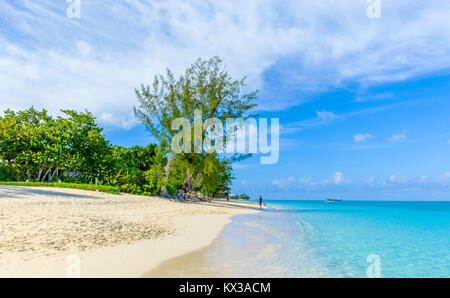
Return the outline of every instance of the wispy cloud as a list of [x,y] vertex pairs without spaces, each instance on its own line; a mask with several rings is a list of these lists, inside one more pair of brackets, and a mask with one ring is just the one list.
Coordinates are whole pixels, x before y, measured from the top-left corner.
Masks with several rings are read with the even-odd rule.
[[321,182],[314,181],[308,178],[297,178],[293,176],[290,176],[286,178],[280,178],[272,180],[272,184],[278,187],[283,189],[292,188],[303,188],[307,187],[308,188],[312,187],[315,188],[319,188],[324,187],[331,184],[336,185],[340,185],[345,184],[351,182],[351,180],[345,177],[344,173],[336,171],[330,178],[320,181]]
[[233,163],[233,169],[238,170],[254,168],[255,167],[259,165],[255,164],[249,164],[237,163]]
[[369,108],[361,109],[356,110],[338,114],[333,113],[332,112],[333,116],[327,118],[321,117],[316,111],[317,117],[312,118],[304,120],[287,123],[281,126],[280,130],[282,134],[287,134],[294,133],[307,128],[311,128],[332,123],[335,121],[341,121],[350,118],[362,116],[370,114],[380,113],[389,110],[402,107],[420,104],[423,104],[429,102],[429,99],[421,99],[419,100],[405,101],[392,104],[387,104]]
[[280,188],[286,188],[289,184],[297,182],[294,176],[291,176],[287,178],[282,178],[273,180],[272,183],[274,185]]
[[394,134],[389,138],[387,139],[392,142],[397,142],[403,140],[407,138],[407,135],[402,133],[403,134]]
[[[47,108],[54,112],[59,108],[90,109],[105,123],[127,128],[135,124],[131,108],[136,102],[133,89],[143,83],[150,83],[155,74],[164,72],[166,66],[179,73],[195,59],[220,55],[234,77],[249,75],[249,89],[262,87],[263,75],[267,70],[277,68],[284,74],[283,81],[300,89],[316,92],[351,81],[367,86],[375,83],[399,80],[450,68],[450,31],[441,29],[450,27],[450,2],[430,0],[425,8],[406,0],[383,2],[383,17],[378,23],[366,18],[366,3],[362,1],[286,1],[266,0],[262,6],[259,0],[237,1],[179,1],[175,0],[159,1],[136,0],[120,1],[82,1],[82,19],[66,18],[67,1],[42,1],[20,0],[16,1],[0,1],[0,82],[1,98],[0,109],[34,106]],[[280,99],[288,104],[261,104],[267,109],[280,109],[299,104],[298,100]]]
[[398,183],[407,183],[409,181],[407,177],[401,176],[391,175],[389,178],[389,182]]
[[[360,192],[364,194],[369,193],[383,195],[389,194],[386,198],[392,198],[391,195],[398,194],[401,199],[409,199],[408,194],[426,193],[430,195],[430,191],[436,194],[441,193],[445,195],[450,189],[450,171],[441,175],[432,177],[425,176],[413,177],[398,175],[392,175],[384,179],[377,179],[372,176],[365,179],[352,181],[346,178],[344,174],[340,172],[336,172],[329,178],[318,182],[305,178],[298,179],[293,176],[286,178],[277,179],[273,181],[273,185],[280,191],[292,192],[301,192],[319,194],[322,198],[331,193],[356,193]],[[448,199],[446,195],[443,197],[439,195],[435,198],[442,199]]]
[[361,102],[378,101],[388,99],[390,99],[394,97],[394,95],[392,92],[388,92],[388,93],[377,94],[369,96],[360,96],[356,97],[355,102]]
[[338,116],[332,112],[327,111],[323,110],[324,111],[317,111],[316,113],[318,118],[325,121],[330,120],[336,119]]
[[324,184],[328,184],[330,183],[338,185],[341,184],[350,182],[350,180],[346,178],[344,174],[340,172],[335,172],[332,177],[328,179],[323,181]]
[[358,142],[363,142],[370,139],[374,138],[375,137],[371,134],[358,134],[353,137],[354,141],[360,143]]

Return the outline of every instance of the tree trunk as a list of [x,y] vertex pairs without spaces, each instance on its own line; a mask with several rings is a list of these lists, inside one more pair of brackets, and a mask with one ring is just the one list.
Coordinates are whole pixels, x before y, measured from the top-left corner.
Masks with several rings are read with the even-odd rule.
[[45,179],[51,170],[53,168],[49,168],[45,173],[43,177],[42,178],[42,182],[46,180]]
[[51,175],[49,177],[49,181],[52,181],[56,174],[59,169],[60,168],[56,168],[53,172],[53,173],[48,174]]
[[36,176],[38,182],[41,182],[41,178],[42,172],[44,170],[40,169],[38,172],[37,178]]
[[190,172],[188,168],[186,171],[186,176],[185,180],[183,184],[183,190],[185,193],[189,193],[192,189],[193,187],[192,178],[192,174],[191,176]]
[[170,166],[175,157],[175,154],[171,153],[167,161],[167,163],[165,169],[164,185],[161,188],[161,195],[163,196],[167,196],[169,195],[167,190],[166,185],[167,184],[170,173]]

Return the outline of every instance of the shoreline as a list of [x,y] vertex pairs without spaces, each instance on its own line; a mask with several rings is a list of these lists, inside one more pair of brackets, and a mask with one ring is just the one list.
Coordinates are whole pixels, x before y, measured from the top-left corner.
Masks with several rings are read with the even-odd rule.
[[[0,262],[0,277],[66,277],[74,272],[82,277],[141,277],[166,261],[208,247],[217,238],[234,215],[258,213],[259,209],[256,204],[245,202],[234,202],[214,201],[210,203],[180,203],[161,198],[127,195],[115,195],[68,189],[60,190],[41,188],[31,190],[24,187],[0,187],[0,214],[1,245]],[[80,261],[79,272],[73,269]]]
[[237,277],[234,272],[230,272],[230,266],[237,272],[241,272],[242,268],[238,265],[240,261],[257,256],[267,251],[267,243],[262,242],[255,242],[253,235],[257,235],[254,229],[260,228],[256,222],[255,213],[253,214],[241,214],[233,215],[229,223],[225,225],[219,234],[206,246],[167,260],[158,265],[147,272],[141,277],[148,278],[216,278]]

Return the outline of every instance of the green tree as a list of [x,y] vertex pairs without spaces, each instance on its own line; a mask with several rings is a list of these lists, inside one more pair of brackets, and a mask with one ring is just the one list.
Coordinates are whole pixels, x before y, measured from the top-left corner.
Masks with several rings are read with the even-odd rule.
[[6,164],[13,165],[25,174],[27,179],[35,179],[40,181],[44,168],[48,165],[51,154],[48,150],[51,141],[47,132],[47,128],[51,126],[52,119],[45,110],[40,112],[32,108],[17,113],[11,110],[4,111],[4,117],[0,118],[1,125],[0,136],[0,157]]
[[[202,121],[212,117],[224,121],[228,118],[241,118],[249,112],[255,106],[254,102],[257,92],[241,94],[241,88],[245,86],[245,77],[240,80],[234,80],[224,68],[221,60],[217,56],[207,60],[198,60],[192,65],[177,80],[172,72],[168,69],[165,76],[161,75],[155,76],[152,87],[141,85],[140,90],[135,90],[139,104],[139,106],[134,108],[136,117],[143,123],[155,138],[162,144],[170,144],[172,138],[176,132],[172,131],[172,121],[178,118],[186,118],[193,122],[195,110],[202,110]],[[165,169],[165,181],[167,185],[170,174],[172,161],[174,161],[176,154],[167,147],[168,153],[167,163]],[[189,178],[193,174],[188,166],[185,171],[185,177]],[[161,188],[162,194],[167,194],[166,185]],[[192,156],[191,160],[199,160]],[[205,167],[208,171],[212,166]],[[202,155],[203,159],[208,155]]]
[[114,146],[109,157],[108,168],[109,169],[104,178],[104,182],[108,184],[120,187],[122,191],[139,194],[142,193],[155,194],[154,187],[155,185],[159,185],[158,177],[162,175],[162,167],[161,163],[165,161],[160,160],[161,155],[157,146],[153,144],[146,147],[134,146],[130,148],[126,148],[119,146]]
[[63,110],[62,112],[68,116],[66,119],[60,118],[63,122],[66,128],[64,138],[67,138],[68,148],[68,154],[71,158],[69,161],[68,169],[74,172],[78,172],[83,179],[87,182],[93,182],[95,178],[101,178],[105,173],[107,169],[106,158],[110,153],[111,147],[109,142],[107,141],[102,133],[103,129],[98,126],[95,122],[95,117],[89,112],[82,113],[71,110]]
[[90,112],[80,113],[73,111],[61,111],[66,115],[55,118],[51,117],[46,110],[38,111],[33,108],[17,112],[10,110],[4,111],[4,116],[0,118],[0,158],[4,164],[19,171],[19,179],[35,180],[40,182],[53,180],[60,171],[69,172],[74,172],[80,175],[81,179],[92,182],[94,178],[100,177],[105,172],[105,157],[109,154],[110,146],[102,134],[102,129],[95,124],[95,118]]

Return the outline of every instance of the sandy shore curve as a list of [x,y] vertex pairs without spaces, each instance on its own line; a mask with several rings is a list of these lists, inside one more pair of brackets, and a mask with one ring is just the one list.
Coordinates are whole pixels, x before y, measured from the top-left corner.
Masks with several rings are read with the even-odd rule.
[[39,188],[0,186],[0,277],[139,277],[165,261],[208,246],[217,237],[233,215],[259,212],[256,204],[242,202],[182,203],[157,197],[137,196],[126,194],[117,195],[71,189]]

